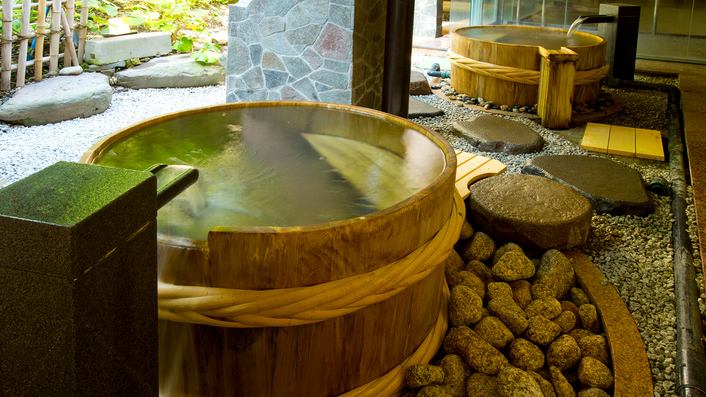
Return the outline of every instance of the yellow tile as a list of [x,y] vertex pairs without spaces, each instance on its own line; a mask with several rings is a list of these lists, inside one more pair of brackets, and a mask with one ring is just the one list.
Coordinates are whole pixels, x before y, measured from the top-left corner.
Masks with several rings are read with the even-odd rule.
[[635,131],[635,156],[639,158],[643,158],[661,161],[664,161],[664,155],[661,135],[660,131],[636,128]]
[[608,153],[633,157],[635,156],[635,128],[618,126],[611,126],[608,147]]
[[610,133],[610,125],[594,123],[588,122],[586,127],[582,141],[581,146],[584,150],[594,151],[596,152],[607,153]]

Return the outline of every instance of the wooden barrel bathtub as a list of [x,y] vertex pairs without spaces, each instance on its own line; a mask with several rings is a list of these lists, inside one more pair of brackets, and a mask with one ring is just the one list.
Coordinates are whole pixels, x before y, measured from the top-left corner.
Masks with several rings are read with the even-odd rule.
[[[269,126],[301,123],[295,129],[317,134],[331,134],[368,143],[405,157],[416,156],[414,142],[424,141],[438,150],[439,171],[430,184],[396,204],[360,217],[304,226],[262,226],[224,225],[211,228],[204,240],[159,233],[160,281],[160,396],[230,396],[253,397],[365,395],[391,396],[390,389],[359,393],[360,389],[376,382],[413,355],[419,356],[419,348],[432,338],[433,350],[439,347],[446,330],[446,302],[443,260],[457,239],[464,210],[454,188],[456,157],[448,142],[434,132],[401,118],[373,110],[343,105],[281,101],[228,104],[178,112],[140,122],[104,138],[83,155],[82,162],[101,165],[120,150],[114,148],[149,127],[179,121],[194,114],[210,114],[203,128],[216,135],[224,130],[217,118],[230,112],[265,108]],[[344,281],[379,273],[383,278],[390,264],[425,261],[426,270],[411,278],[406,268],[391,280],[400,283],[368,306],[370,296],[358,297],[359,302],[325,315],[321,311],[361,291],[352,289],[341,297],[335,294],[349,287]],[[226,308],[210,303],[200,312],[188,312],[191,303],[180,305],[180,300],[198,303],[214,297],[260,294],[271,294],[259,301]],[[297,293],[331,283],[342,284],[313,298],[285,298],[284,308],[257,312],[280,293]],[[272,319],[264,318],[298,304],[297,299],[321,301],[301,315]],[[370,278],[361,290],[384,291],[385,285],[374,286],[380,278]],[[291,111],[316,115],[299,122]],[[243,118],[244,128],[261,120]],[[142,170],[147,163],[161,159],[150,159],[133,167]],[[238,317],[234,313],[249,313]]]
[[[570,49],[579,55],[576,63],[577,81],[581,71],[601,70],[604,66],[607,41],[602,37],[579,31],[573,32],[569,37],[573,42],[567,40],[567,30],[543,27],[502,25],[465,27],[454,29],[451,34],[451,49],[449,56],[451,61],[451,84],[456,91],[474,97],[481,97],[498,105],[515,105],[532,106],[538,102],[538,85],[520,82],[525,75],[532,75],[522,71],[539,71],[541,58],[538,48],[544,39],[549,40],[544,48],[557,50],[562,46]],[[574,86],[574,103],[594,102],[601,94],[600,77],[596,77],[594,82]],[[517,69],[505,75],[518,80],[512,81],[483,74],[482,71],[503,73],[503,67],[511,67]],[[478,72],[465,69],[454,62],[454,56],[461,60],[467,59],[470,65],[477,68]]]

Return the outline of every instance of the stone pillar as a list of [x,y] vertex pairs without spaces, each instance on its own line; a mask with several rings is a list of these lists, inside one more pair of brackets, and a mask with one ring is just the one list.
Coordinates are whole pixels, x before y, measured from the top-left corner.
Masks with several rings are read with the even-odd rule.
[[271,100],[305,100],[357,105],[380,110],[382,95],[386,9],[386,0],[241,0],[236,4],[230,6],[228,58],[226,70],[227,102]]
[[414,38],[434,38],[442,36],[443,0],[415,0],[414,19]]
[[156,180],[151,173],[66,162],[60,162],[0,190],[0,336],[0,396],[158,396],[156,205]]

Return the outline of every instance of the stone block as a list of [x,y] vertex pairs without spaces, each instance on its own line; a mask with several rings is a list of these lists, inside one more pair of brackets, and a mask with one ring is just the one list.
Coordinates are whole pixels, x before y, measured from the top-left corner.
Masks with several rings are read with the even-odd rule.
[[225,68],[219,63],[207,65],[196,62],[188,53],[166,57],[154,58],[147,62],[135,67],[123,70],[115,74],[116,84],[122,86],[135,89],[148,88],[179,87],[194,87],[223,84],[225,80]]
[[168,54],[172,51],[171,46],[171,34],[168,32],[153,32],[151,33],[142,33],[104,38],[90,39],[86,41],[84,60],[86,63],[98,65],[108,64],[132,58],[138,58],[149,57]]
[[0,290],[0,318],[4,319],[0,332],[0,356],[5,364],[0,367],[0,395],[45,395],[90,396],[109,394],[117,396],[158,395],[156,252],[156,178],[145,172],[65,162],[60,162],[0,190]]

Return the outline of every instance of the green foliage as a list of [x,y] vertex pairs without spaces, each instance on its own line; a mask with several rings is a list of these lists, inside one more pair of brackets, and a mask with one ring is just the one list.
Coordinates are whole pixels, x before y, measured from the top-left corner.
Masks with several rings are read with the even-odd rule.
[[179,52],[190,52],[192,48],[194,43],[193,40],[185,36],[181,36],[172,46],[172,50],[173,49]]
[[204,64],[214,64],[218,62],[220,54],[221,47],[215,44],[206,43],[203,48],[196,52],[191,56],[198,62]]
[[127,12],[127,23],[131,25],[140,25],[150,31],[163,31],[172,33],[172,39],[176,40],[184,30],[196,32],[202,32],[207,27],[203,18],[209,14],[206,10],[198,9],[194,8],[194,4],[188,0],[145,0],[141,1],[130,0],[125,1],[124,8]]

